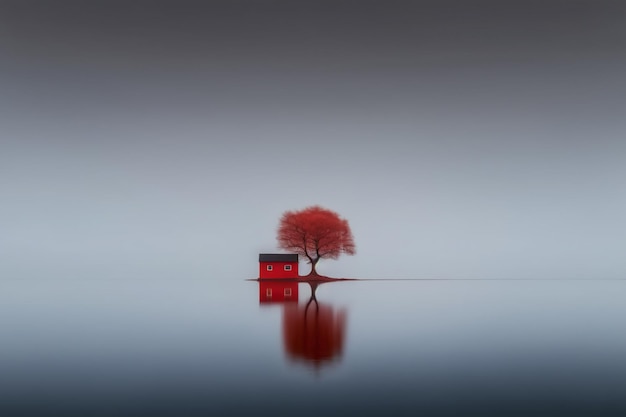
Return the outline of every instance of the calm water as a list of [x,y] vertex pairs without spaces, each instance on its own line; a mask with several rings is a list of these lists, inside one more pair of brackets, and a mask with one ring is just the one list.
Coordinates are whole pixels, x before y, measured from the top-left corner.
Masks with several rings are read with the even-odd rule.
[[329,283],[317,287],[315,301],[307,284],[289,289],[291,302],[280,302],[286,291],[273,287],[271,297],[259,283],[239,280],[178,279],[2,281],[0,295],[0,416],[273,415],[341,415],[347,411],[364,415],[589,415],[626,415],[626,281],[372,281]]

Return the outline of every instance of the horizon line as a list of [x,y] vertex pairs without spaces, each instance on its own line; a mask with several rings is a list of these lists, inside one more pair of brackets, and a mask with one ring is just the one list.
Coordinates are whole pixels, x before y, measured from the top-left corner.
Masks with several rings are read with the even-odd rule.
[[364,281],[626,281],[626,278],[338,278],[326,277],[331,279],[325,280],[307,279],[306,275],[298,278],[266,278],[262,279],[258,278],[254,278],[246,279],[246,281],[292,281],[305,282],[309,281],[324,282]]

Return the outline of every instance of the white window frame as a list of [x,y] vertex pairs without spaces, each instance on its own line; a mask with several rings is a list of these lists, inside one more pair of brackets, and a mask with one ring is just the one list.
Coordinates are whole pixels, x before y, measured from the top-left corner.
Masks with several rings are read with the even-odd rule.
[[267,288],[266,291],[266,297],[272,297],[272,290],[271,288]]
[[287,271],[291,271],[292,269],[292,265],[284,265],[284,270]]
[[285,288],[284,291],[284,296],[286,297],[290,297],[292,296],[292,292],[291,288]]
[[270,264],[266,266],[266,270],[269,271],[273,271],[273,265]]

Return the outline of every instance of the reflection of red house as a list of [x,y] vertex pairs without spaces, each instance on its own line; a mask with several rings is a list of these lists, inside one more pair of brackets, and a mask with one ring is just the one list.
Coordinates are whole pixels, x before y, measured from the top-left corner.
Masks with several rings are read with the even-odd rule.
[[258,276],[262,279],[273,279],[294,278],[298,277],[298,254],[259,254],[259,265],[260,271]]
[[291,282],[280,282],[267,280],[269,281],[259,281],[259,301],[261,304],[278,303],[291,303],[289,302],[298,303],[298,282],[293,281]]

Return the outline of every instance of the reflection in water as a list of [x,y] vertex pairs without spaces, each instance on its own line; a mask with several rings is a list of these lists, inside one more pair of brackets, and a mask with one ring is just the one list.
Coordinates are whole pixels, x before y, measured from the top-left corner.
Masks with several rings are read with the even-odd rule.
[[294,281],[292,282],[268,281],[259,281],[259,304],[282,303],[298,303],[298,283]]
[[291,359],[300,360],[313,365],[317,368],[324,364],[330,363],[341,357],[345,335],[346,314],[344,310],[335,311],[332,305],[319,303],[316,298],[315,291],[318,284],[311,284],[312,292],[311,298],[304,306],[296,305],[285,305],[283,319],[283,334],[285,350]]
[[[259,288],[260,304],[275,303],[283,304],[283,339],[285,352],[292,361],[304,363],[318,369],[325,365],[330,364],[341,358],[345,339],[346,321],[346,314],[345,309],[336,310],[332,305],[318,302],[315,291],[320,283],[308,283],[311,287],[311,297],[305,305],[298,304],[297,282],[261,282]],[[286,293],[292,295],[287,297]]]

